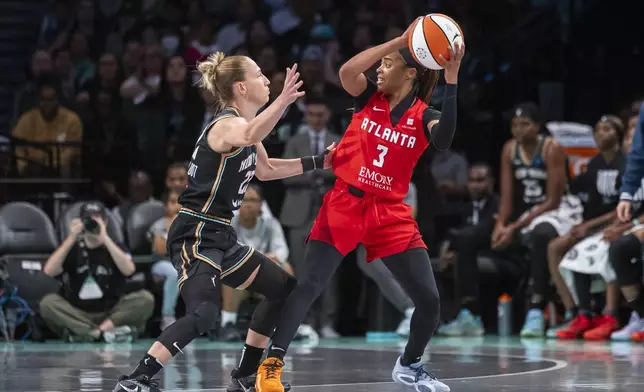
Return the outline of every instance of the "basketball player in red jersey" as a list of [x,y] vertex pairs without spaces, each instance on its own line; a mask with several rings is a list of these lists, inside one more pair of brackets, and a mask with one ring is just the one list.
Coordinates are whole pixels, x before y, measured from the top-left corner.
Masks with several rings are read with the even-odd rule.
[[[352,120],[332,158],[332,166],[337,178],[334,188],[327,194],[309,237],[305,271],[298,277],[300,281],[287,300],[276,329],[268,356],[259,369],[256,384],[257,392],[282,392],[281,374],[285,352],[312,302],[318,297],[345,255],[362,243],[367,251],[367,261],[380,257],[414,302],[416,308],[412,318],[409,340],[404,353],[396,362],[392,375],[395,382],[414,387],[419,391],[447,392],[450,388],[422,368],[421,357],[439,321],[439,297],[427,251],[409,207],[403,203],[415,164],[431,141],[437,149],[444,150],[450,146],[456,128],[456,97],[458,72],[465,48],[459,45],[450,50],[450,60],[438,59],[445,70],[445,96],[441,113],[427,106],[439,77],[439,71],[427,70],[417,65],[407,48],[408,29],[402,36],[358,54],[341,67],[340,76],[344,89],[355,98],[355,110]],[[380,60],[377,83],[368,80],[363,73]]]

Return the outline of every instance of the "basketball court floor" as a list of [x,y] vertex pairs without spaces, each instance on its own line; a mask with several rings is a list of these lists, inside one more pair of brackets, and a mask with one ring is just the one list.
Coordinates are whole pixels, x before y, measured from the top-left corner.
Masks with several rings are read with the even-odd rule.
[[[516,391],[644,391],[644,346],[628,343],[601,343],[485,338],[465,338],[461,339],[436,339],[426,355],[432,371],[449,384],[453,392]],[[140,341],[129,345],[30,343],[0,344],[0,391],[111,391],[118,375],[130,370],[149,346],[150,341]],[[294,391],[313,392],[367,392],[413,391],[391,383],[390,373],[398,353],[402,350],[403,342],[398,340],[341,339],[321,342],[314,346],[296,345],[291,348],[283,378],[291,382]],[[238,360],[240,345],[214,343],[203,339],[194,342],[158,375],[165,391],[221,391]]]

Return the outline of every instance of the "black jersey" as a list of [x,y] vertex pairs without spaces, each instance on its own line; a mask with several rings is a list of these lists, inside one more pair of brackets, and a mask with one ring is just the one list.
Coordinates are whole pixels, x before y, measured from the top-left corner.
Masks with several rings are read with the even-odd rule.
[[223,218],[229,222],[233,216],[233,212],[239,208],[248,185],[255,175],[256,163],[256,146],[234,148],[229,152],[225,153],[215,152],[209,147],[207,139],[208,132],[217,121],[226,118],[239,116],[235,109],[223,109],[202,132],[196,144],[188,169],[188,185],[180,197],[179,202],[183,207],[198,213],[207,215],[211,217]]
[[513,193],[513,217],[517,218],[524,212],[528,210],[532,207],[545,201],[547,197],[546,189],[547,185],[547,169],[545,160],[543,156],[543,148],[547,138],[543,136],[539,136],[538,144],[531,162],[526,162],[522,157],[520,151],[520,144],[516,142],[512,162],[512,167],[514,176]]
[[584,220],[592,219],[598,217],[615,209],[619,201],[621,179],[624,173],[626,164],[626,159],[622,153],[618,152],[616,156],[609,162],[606,162],[601,154],[594,156],[589,162],[584,173],[581,176],[580,193],[580,197],[584,202]]

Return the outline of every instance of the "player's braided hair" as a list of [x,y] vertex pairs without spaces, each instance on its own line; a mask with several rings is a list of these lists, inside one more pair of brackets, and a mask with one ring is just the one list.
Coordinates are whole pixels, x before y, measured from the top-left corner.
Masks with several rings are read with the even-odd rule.
[[418,81],[416,96],[419,98],[428,105],[429,105],[440,76],[440,71],[428,69],[424,69],[417,77]]

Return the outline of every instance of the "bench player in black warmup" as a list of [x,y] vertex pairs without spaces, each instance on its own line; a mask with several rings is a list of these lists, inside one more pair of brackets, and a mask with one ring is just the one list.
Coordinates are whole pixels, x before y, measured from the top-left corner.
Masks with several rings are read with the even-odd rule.
[[239,208],[249,183],[256,176],[261,180],[279,179],[330,166],[331,154],[297,159],[269,159],[261,142],[274,127],[287,107],[305,93],[298,91],[302,84],[296,71],[297,65],[287,71],[282,94],[258,116],[257,111],[269,101],[268,80],[254,61],[244,56],[225,57],[222,53],[215,53],[197,67],[202,74],[202,85],[218,98],[221,110],[199,137],[190,164],[188,186],[179,199],[183,207],[169,230],[167,242],[168,252],[179,273],[178,285],[186,307],[186,315],[165,329],[131,374],[120,378],[114,392],[159,392],[157,382],[151,379],[166,363],[194,339],[210,329],[219,310],[220,284],[261,294],[265,298],[254,311],[239,367],[233,371],[232,379],[227,392],[248,391],[254,384],[256,372],[264,349],[267,345],[283,303],[295,285],[295,279],[266,257],[253,249],[238,243],[236,234],[230,223],[234,210]]

